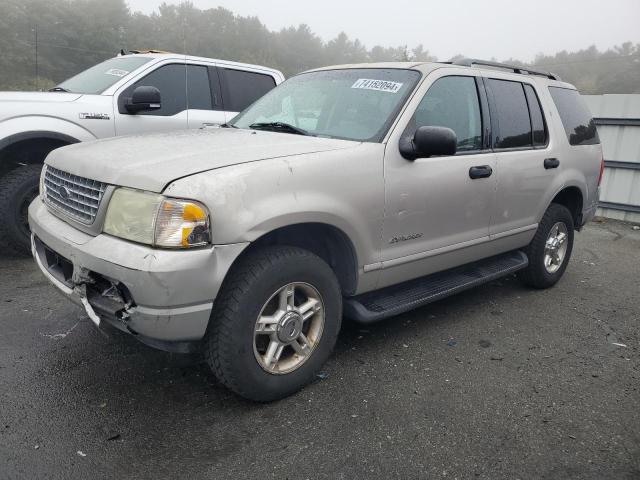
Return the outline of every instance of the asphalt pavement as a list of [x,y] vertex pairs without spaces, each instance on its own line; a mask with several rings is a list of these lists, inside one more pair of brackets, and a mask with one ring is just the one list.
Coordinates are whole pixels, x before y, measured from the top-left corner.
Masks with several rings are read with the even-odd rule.
[[529,290],[512,276],[366,328],[346,323],[335,351],[316,382],[289,399],[265,405],[242,400],[220,386],[198,356],[163,353],[145,346],[123,333],[98,331],[82,310],[67,301],[50,286],[29,258],[0,257],[0,479],[365,479],[472,478],[495,479],[640,479],[640,232],[625,223],[610,221],[589,224],[576,238],[574,254],[566,274],[557,286],[547,291]]

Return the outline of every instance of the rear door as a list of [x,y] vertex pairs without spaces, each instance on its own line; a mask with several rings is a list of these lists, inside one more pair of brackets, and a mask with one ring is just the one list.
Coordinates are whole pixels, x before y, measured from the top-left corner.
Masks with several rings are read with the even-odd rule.
[[188,63],[187,68],[187,94],[188,128],[199,128],[215,126],[222,124],[226,122],[226,116],[224,110],[217,68],[212,65]]
[[239,113],[276,86],[276,82],[273,76],[264,73],[219,65],[218,70],[226,119],[228,122]]
[[491,114],[492,143],[496,157],[498,171],[496,197],[491,214],[490,235],[515,233],[535,228],[539,211],[544,210],[544,204],[553,196],[554,178],[559,175],[561,159],[555,158],[549,139],[547,124],[534,84],[527,81],[518,81],[505,78],[485,78]]

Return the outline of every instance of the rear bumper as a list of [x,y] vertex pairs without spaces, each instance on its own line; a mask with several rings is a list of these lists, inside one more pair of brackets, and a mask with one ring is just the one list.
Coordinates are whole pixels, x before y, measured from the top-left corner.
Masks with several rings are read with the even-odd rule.
[[[180,251],[155,249],[103,234],[93,237],[74,228],[50,213],[40,199],[36,198],[29,208],[29,220],[33,235],[32,248],[35,260],[44,274],[60,291],[77,304],[84,306],[91,318],[92,309],[99,320],[92,318],[97,323],[103,320],[127,332],[139,335],[146,343],[161,342],[190,342],[200,340],[205,334],[213,305],[223,280],[232,263],[246,247],[246,243]],[[111,284],[116,288],[105,294]],[[65,267],[56,264],[56,256]]]

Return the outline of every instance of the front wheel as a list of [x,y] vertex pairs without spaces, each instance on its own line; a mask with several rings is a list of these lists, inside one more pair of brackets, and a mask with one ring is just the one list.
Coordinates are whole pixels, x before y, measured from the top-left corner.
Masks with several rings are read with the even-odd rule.
[[205,356],[216,377],[227,387],[241,396],[256,401],[271,401],[288,396],[312,381],[334,347],[341,324],[341,294],[337,279],[329,266],[320,258],[308,251],[296,247],[274,246],[259,249],[249,253],[230,271],[216,302],[205,341]]
[[28,222],[28,208],[31,202],[37,197],[39,188],[39,181],[42,165],[35,164],[17,168],[6,175],[0,182],[0,240],[21,253],[26,254],[30,253],[30,230]]
[[553,286],[563,275],[571,256],[574,238],[574,225],[572,215],[565,206],[558,204],[551,204],[545,213],[531,242],[525,250],[529,260],[529,266],[518,273],[519,278],[526,284],[535,288],[543,289]]

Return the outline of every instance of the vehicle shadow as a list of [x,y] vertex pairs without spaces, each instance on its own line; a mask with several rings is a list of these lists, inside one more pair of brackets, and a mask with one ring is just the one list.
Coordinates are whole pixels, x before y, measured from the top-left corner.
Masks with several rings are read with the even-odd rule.
[[[200,353],[188,354],[177,354],[160,351],[142,344],[133,337],[111,327],[96,329],[87,319],[83,319],[82,338],[67,342],[67,346],[62,358],[49,358],[53,363],[50,367],[54,372],[73,376],[77,365],[82,364],[84,369],[81,376],[75,379],[84,395],[92,395],[95,400],[87,399],[98,403],[100,395],[106,388],[112,394],[126,385],[126,394],[138,404],[146,396],[154,393],[162,393],[154,399],[160,409],[172,410],[190,397],[197,397],[213,405],[248,409],[261,408],[260,404],[246,401],[228,391],[217,381]],[[355,347],[368,352],[384,339],[384,344],[397,344],[408,337],[428,337],[431,331],[449,323],[470,321],[468,309],[477,309],[482,306],[494,306],[500,297],[515,297],[527,290],[511,276],[439,301],[406,313],[369,325],[363,325],[344,318],[338,341],[326,369],[339,369],[361,354]],[[94,361],[97,353],[101,361]],[[381,355],[389,354],[382,349]]]
[[[254,429],[263,424],[276,425],[284,431],[292,418],[307,412],[313,422],[322,424],[329,421],[336,397],[348,402],[350,388],[367,388],[357,384],[359,365],[366,362],[374,370],[393,357],[394,351],[384,345],[401,345],[409,338],[428,338],[448,322],[470,322],[469,309],[492,308],[498,296],[507,299],[522,294],[523,287],[509,277],[379,323],[364,326],[345,320],[334,352],[323,370],[326,376],[291,397],[266,405],[245,400],[230,392],[216,380],[201,356],[167,353],[142,345],[132,337],[114,329],[103,333],[84,318],[75,332],[39,354],[38,369],[23,381],[45,394],[31,406],[39,419],[40,429],[73,432],[74,438],[81,438],[86,449],[101,452],[101,463],[113,455],[119,465],[161,468],[170,468],[171,459],[181,455],[186,459],[206,459],[207,464],[217,464],[226,457],[238,458],[250,443],[258,442]],[[317,411],[309,410],[310,404],[325,406]]]

